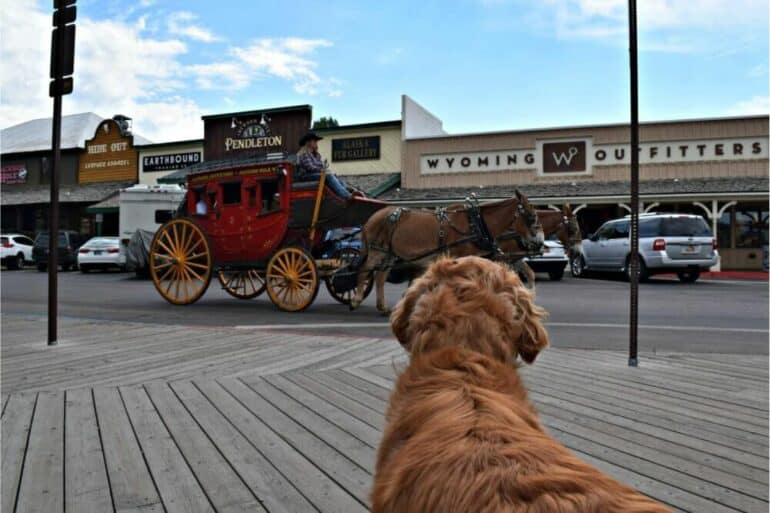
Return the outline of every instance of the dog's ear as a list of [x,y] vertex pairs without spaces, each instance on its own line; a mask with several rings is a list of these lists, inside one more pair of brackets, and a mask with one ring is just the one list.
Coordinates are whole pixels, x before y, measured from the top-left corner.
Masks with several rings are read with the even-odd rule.
[[529,364],[533,363],[539,354],[549,343],[548,335],[543,323],[547,315],[545,310],[535,304],[532,292],[524,287],[516,272],[504,268],[504,290],[510,299],[515,311],[509,327],[509,332],[516,351],[525,362]]
[[402,298],[395,307],[390,318],[392,331],[402,346],[411,353],[412,349],[413,338],[426,330],[426,318],[415,318],[414,310],[422,295],[433,289],[442,278],[450,275],[457,264],[457,260],[446,257],[442,257],[433,263],[423,275],[414,280],[411,286],[407,289]]
[[403,297],[397,304],[393,310],[390,319],[392,330],[398,341],[407,351],[411,352],[411,346],[409,336],[410,320],[415,306],[420,297],[429,287],[429,277],[423,276],[414,281],[412,285],[407,289]]
[[522,335],[519,345],[519,354],[526,363],[531,364],[534,362],[538,355],[548,344],[548,335],[542,324],[538,320],[530,329],[526,329]]

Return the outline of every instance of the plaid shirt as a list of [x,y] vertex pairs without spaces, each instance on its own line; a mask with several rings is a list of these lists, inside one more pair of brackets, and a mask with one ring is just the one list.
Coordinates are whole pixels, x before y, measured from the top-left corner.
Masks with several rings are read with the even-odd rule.
[[303,177],[310,174],[319,174],[324,167],[324,164],[320,154],[316,152],[314,153],[307,152],[299,156],[297,174],[299,178]]

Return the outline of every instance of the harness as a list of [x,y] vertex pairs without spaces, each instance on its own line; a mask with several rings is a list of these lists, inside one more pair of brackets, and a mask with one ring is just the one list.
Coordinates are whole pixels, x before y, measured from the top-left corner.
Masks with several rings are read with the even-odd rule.
[[[452,223],[448,215],[449,211],[444,207],[439,208],[434,212],[439,225],[438,234],[438,247],[434,249],[409,260],[401,260],[392,253],[392,238],[403,214],[411,210],[406,207],[397,207],[387,218],[391,226],[388,248],[371,242],[368,243],[368,248],[384,253],[386,256],[378,267],[378,270],[392,269],[394,259],[407,266],[412,263],[463,244],[472,243],[480,249],[483,256],[504,259],[508,256],[514,258],[522,258],[529,255],[534,248],[518,233],[512,230],[501,233],[498,237],[493,237],[484,219],[480,205],[475,195],[466,198],[464,210],[468,218],[469,230],[463,231]],[[498,241],[515,240],[524,251],[506,254],[499,248]],[[446,244],[447,226],[463,236],[450,244]],[[517,206],[516,216],[526,215],[526,210],[520,202]]]

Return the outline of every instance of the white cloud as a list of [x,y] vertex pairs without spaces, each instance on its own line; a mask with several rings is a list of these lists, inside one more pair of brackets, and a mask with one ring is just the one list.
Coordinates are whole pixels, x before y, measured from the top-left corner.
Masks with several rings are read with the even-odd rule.
[[751,115],[762,114],[766,115],[770,114],[770,96],[755,96],[749,99],[739,102],[727,109],[726,114],[732,116]]
[[[637,3],[637,25],[640,35],[640,49],[650,51],[679,52],[702,52],[727,51],[723,48],[709,47],[704,36],[713,31],[718,31],[722,34],[736,34],[739,38],[725,37],[722,43],[732,47],[745,39],[747,31],[764,27],[766,32],[768,13],[768,0],[736,0],[729,2],[718,0],[695,0],[683,1],[661,0],[645,0]],[[491,10],[506,8],[512,5],[527,19],[528,24],[536,27],[538,31],[550,33],[561,39],[588,39],[626,45],[628,36],[628,0],[515,0],[511,3],[500,0],[480,0],[481,4]]]
[[167,21],[168,32],[173,35],[184,36],[197,41],[209,43],[221,40],[210,31],[198,25],[192,24],[198,17],[189,12],[177,12],[171,14]]
[[[300,94],[325,94],[336,97],[342,94],[339,81],[318,75],[319,64],[311,57],[315,50],[333,45],[327,40],[293,38],[256,40],[245,46],[233,47],[226,51],[226,58],[211,62],[191,54],[184,40],[149,28],[146,20],[154,18],[150,12],[132,20],[95,20],[81,16],[78,20],[73,94],[65,97],[63,103],[64,115],[90,111],[107,117],[120,113],[133,117],[135,132],[157,142],[201,137],[203,128],[200,117],[204,109],[195,99],[200,90],[242,90],[257,81],[276,80],[286,81]],[[13,9],[0,9],[0,21],[3,31],[0,43],[0,128],[52,115],[52,101],[48,96],[50,48],[50,14],[42,9],[35,0],[15,0]],[[182,28],[181,37],[196,38],[185,27],[193,26],[194,16],[188,13],[177,14],[177,26]]]
[[331,41],[316,39],[286,38],[282,39],[262,38],[252,41],[245,46],[235,46],[228,49],[230,60],[216,63],[193,66],[190,70],[195,74],[197,84],[204,89],[223,89],[228,90],[244,88],[252,82],[271,77],[277,77],[289,82],[297,93],[311,95],[315,95],[324,92],[332,95],[336,90],[330,89],[330,84],[316,73],[319,64],[308,56],[319,48],[332,46]]

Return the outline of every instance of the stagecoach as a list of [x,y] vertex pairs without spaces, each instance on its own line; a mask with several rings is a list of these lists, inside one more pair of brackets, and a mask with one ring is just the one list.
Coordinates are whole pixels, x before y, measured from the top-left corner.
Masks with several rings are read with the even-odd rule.
[[[227,293],[239,299],[251,299],[265,292],[278,308],[285,311],[300,311],[310,306],[318,293],[320,282],[324,281],[332,296],[341,303],[349,304],[352,291],[336,291],[331,275],[352,263],[359,251],[352,245],[329,239],[326,235],[330,229],[362,225],[375,212],[388,204],[365,197],[341,198],[325,185],[325,175],[313,182],[297,182],[293,180],[296,162],[293,156],[281,154],[275,156],[209,162],[196,165],[187,179],[187,194],[177,210],[156,232],[150,251],[150,273],[155,286],[162,297],[173,304],[184,305],[194,303],[204,294],[214,276]],[[338,248],[329,255],[329,246]],[[371,290],[371,279],[366,294]]]

